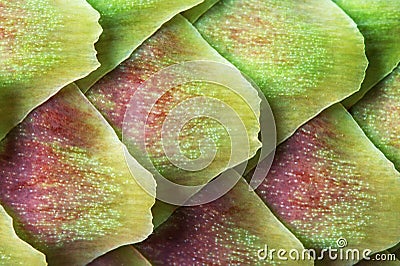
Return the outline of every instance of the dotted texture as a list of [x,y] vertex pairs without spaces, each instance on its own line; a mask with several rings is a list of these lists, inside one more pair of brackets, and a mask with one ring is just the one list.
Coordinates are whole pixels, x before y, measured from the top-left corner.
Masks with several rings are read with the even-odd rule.
[[356,121],[357,121],[366,134],[379,149],[394,163],[396,168],[400,171],[400,86],[400,67],[397,67],[392,73],[375,87],[359,102],[351,109],[351,113]]
[[84,77],[99,66],[94,48],[94,43],[99,37],[101,29],[98,23],[99,14],[83,0],[60,1],[38,0],[15,0],[11,1],[1,1],[0,6],[0,141],[9,130],[21,121],[29,112],[52,96],[63,87],[73,81]]
[[[46,254],[49,264],[66,265],[85,264],[100,255],[120,245],[137,242],[145,238],[152,230],[150,209],[154,201],[137,183],[124,162],[123,147],[115,134],[99,114],[84,97],[76,87],[70,85],[33,112],[0,143],[0,201],[13,218],[16,231],[21,238]],[[149,178],[149,183],[154,185],[151,175],[143,169],[139,169],[138,173],[143,174],[142,178]]]
[[364,96],[366,92],[392,71],[400,61],[400,1],[396,0],[332,0],[338,5],[356,22],[365,39],[366,53],[369,63],[365,79],[362,85],[361,90],[345,100],[343,104],[347,107],[350,107]]
[[98,80],[113,69],[130,56],[133,51],[152,35],[165,23],[179,13],[201,3],[201,0],[87,0],[93,7],[100,12],[101,16],[100,23],[103,29],[103,32],[99,40],[96,44],[96,51],[98,51],[98,58],[101,64],[101,67],[83,79],[77,82],[78,86],[85,92]]
[[363,38],[356,26],[344,12],[329,0],[284,1],[278,0],[259,1],[255,0],[221,0],[198,20],[195,25],[204,38],[222,55],[256,82],[268,99],[276,118],[278,142],[281,142],[291,135],[301,125],[329,106],[345,98],[358,90],[363,79],[367,63],[364,51]]
[[368,248],[374,251],[380,251],[397,243],[400,237],[399,230],[400,226],[399,217],[400,206],[397,195],[400,188],[400,176],[393,166],[367,138],[344,108],[340,105],[335,105],[303,126],[289,139],[278,147],[273,165],[265,180],[256,191],[260,196],[286,226],[308,247],[317,248],[336,247],[336,241],[340,238],[345,238],[350,247],[363,249]]
[[278,249],[283,248],[287,250],[296,249],[301,253],[303,248],[300,242],[279,222],[258,197],[249,187],[244,180],[240,180],[236,186],[230,192],[219,199],[208,204],[194,207],[181,207],[145,241],[137,245],[138,250],[143,254],[155,265],[290,265],[313,265],[312,261],[282,261],[278,259],[272,260],[259,260],[257,254],[258,249],[264,249],[266,244],[271,249]]
[[[258,100],[255,90],[247,95],[239,95],[220,85],[202,82],[190,82],[172,89],[159,98],[152,110],[146,110],[145,106],[146,100],[152,96],[153,91],[149,91],[142,99],[136,99],[133,117],[145,117],[149,114],[146,124],[146,132],[135,131],[140,125],[132,124],[132,133],[126,131],[124,137],[129,143],[129,137],[134,141],[145,137],[146,150],[141,150],[141,153],[133,152],[138,160],[146,164],[140,157],[146,158],[145,154],[149,155],[154,166],[163,176],[181,184],[190,185],[200,185],[214,177],[226,169],[230,159],[236,164],[245,160],[254,155],[260,144],[258,140],[259,125],[258,118],[245,100],[251,103]],[[178,16],[168,23],[152,37],[145,42],[131,57],[95,84],[86,94],[88,98],[112,125],[118,134],[121,134],[122,126],[126,111],[130,100],[139,86],[153,74],[162,69],[176,63],[193,60],[211,60],[226,63],[201,37],[191,25],[182,17]],[[217,99],[228,104],[240,117],[244,124],[248,134],[250,149],[231,155],[231,140],[226,129],[222,125],[211,118],[197,118],[184,125],[179,135],[180,147],[186,157],[194,160],[200,155],[199,144],[201,140],[208,139],[216,143],[217,153],[211,165],[200,171],[187,171],[173,165],[164,153],[164,148],[169,146],[165,141],[163,146],[161,142],[161,133],[166,117],[173,108],[188,99],[197,96],[204,96]],[[212,113],[214,108],[207,108],[207,100],[204,104],[196,105],[200,110],[189,110],[194,113],[208,109]],[[230,123],[231,134],[235,134],[234,129],[237,125]],[[179,113],[174,116],[179,118],[184,115]],[[167,87],[163,79],[161,86]],[[155,94],[158,88],[153,88]],[[248,95],[253,96],[249,99]]]

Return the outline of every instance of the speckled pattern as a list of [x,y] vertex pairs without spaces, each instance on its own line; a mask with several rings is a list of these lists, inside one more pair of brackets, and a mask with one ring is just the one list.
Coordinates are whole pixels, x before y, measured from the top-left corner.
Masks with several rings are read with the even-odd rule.
[[49,98],[66,85],[88,74],[99,66],[94,45],[101,32],[101,28],[98,23],[99,15],[86,1],[80,0],[60,1],[38,0],[15,0],[11,1],[1,1],[0,10],[0,140],[32,110]]
[[[77,53],[78,49],[70,47],[66,41],[65,36],[69,37],[68,41],[74,41],[75,38],[81,38],[79,44],[74,47],[81,47],[80,54],[81,66],[74,62],[74,67],[70,66],[76,73],[78,79],[82,70],[88,63],[82,59],[86,58],[91,61],[93,69],[97,63],[94,57],[90,58],[90,48],[93,55],[94,53],[93,45],[95,41],[94,37],[100,30],[95,20],[96,16],[95,11],[86,4],[76,0],[70,2],[68,8],[64,8],[64,13],[60,10],[64,7],[61,4],[51,3],[47,0],[20,0],[16,1],[3,1],[0,5],[0,51],[1,55],[0,62],[2,66],[0,69],[0,88],[6,88],[12,85],[23,85],[31,83],[34,78],[39,79],[49,75],[51,76],[53,71],[64,65],[73,58],[75,59],[80,58],[74,54],[69,54],[71,50]],[[81,32],[74,32],[72,27],[77,21],[77,17],[70,14],[70,9],[75,7],[80,10],[74,12],[90,18],[85,21],[88,25],[82,29],[88,33],[86,38]],[[81,44],[92,37],[94,41],[85,47]],[[59,32],[68,33],[62,37],[58,36]],[[82,51],[89,52],[85,55]]]
[[136,246],[154,265],[266,265],[313,265],[308,261],[302,261],[258,260],[257,251],[267,245],[272,249],[284,248],[288,250],[295,249],[302,251],[303,247],[291,233],[281,225],[254,192],[249,190],[249,188],[242,179],[230,192],[214,202],[204,205],[193,207],[181,207],[145,241]]
[[[248,159],[246,155],[248,151],[231,155],[231,142],[226,130],[230,126],[231,134],[238,125],[232,124],[223,126],[217,122],[203,117],[191,120],[180,132],[181,148],[188,158],[193,159],[200,155],[199,146],[199,140],[206,139],[212,139],[216,145],[218,152],[211,165],[203,170],[195,172],[187,171],[173,165],[165,155],[163,148],[168,147],[168,143],[161,143],[161,131],[168,113],[179,104],[190,98],[202,96],[218,99],[230,106],[240,117],[246,127],[250,146],[249,155],[254,154],[260,145],[258,138],[259,125],[256,108],[254,110],[244,101],[253,102],[258,99],[254,88],[250,93],[252,97],[249,101],[247,96],[238,96],[235,92],[220,85],[202,82],[190,82],[170,90],[160,97],[152,110],[146,110],[146,101],[158,92],[158,87],[154,89],[135,102],[136,105],[132,113],[133,117],[145,117],[149,115],[146,121],[146,134],[140,130],[140,123],[132,123],[132,134],[125,132],[124,138],[136,141],[145,137],[147,151],[141,150],[140,154],[134,153],[139,162],[143,162],[142,158],[147,153],[158,171],[166,178],[172,178],[176,182],[187,185],[200,185],[222,172],[226,167],[230,158],[241,156],[235,163]],[[89,99],[111,124],[117,133],[121,135],[123,120],[130,100],[140,85],[147,79],[161,69],[180,62],[195,60],[211,60],[226,63],[225,59],[218,55],[201,37],[189,22],[179,15],[168,23],[152,37],[145,42],[130,58],[95,84],[86,94]],[[206,101],[199,112],[206,110],[216,113]],[[161,85],[166,87],[166,82],[162,81]],[[186,110],[186,114],[190,111],[196,112],[196,110]],[[183,117],[179,113],[177,117]]]
[[66,88],[50,100],[30,114],[24,122],[12,130],[0,145],[0,201],[15,219],[15,227],[20,237],[45,253],[50,263],[66,264],[77,263],[86,263],[103,252],[110,250],[116,246],[141,240],[152,230],[150,208],[154,201],[135,181],[124,163],[124,156],[121,144],[112,130],[79,91],[76,87],[71,86]]
[[375,87],[359,102],[351,109],[351,113],[356,121],[357,121],[366,134],[375,144],[395,165],[398,170],[400,170],[400,128],[399,124],[400,118],[400,67],[397,67],[396,70]]
[[[0,88],[4,88],[13,84],[23,82],[28,82],[34,77],[42,74],[41,72],[47,73],[53,67],[60,62],[63,55],[59,53],[62,43],[58,40],[50,42],[42,36],[51,36],[57,28],[61,26],[62,20],[62,16],[52,5],[48,5],[48,1],[44,0],[37,1],[25,0],[20,1],[3,1],[0,5],[0,21],[3,23],[0,27],[0,49],[1,55],[0,62],[2,66],[0,73]],[[43,53],[43,47],[48,48]]]
[[[378,251],[388,247],[388,243],[396,243],[399,237],[398,230],[400,226],[398,216],[400,207],[397,196],[400,186],[400,177],[389,162],[369,141],[355,122],[342,106],[335,105],[303,126],[290,138],[277,148],[275,160],[267,177],[257,191],[260,196],[273,211],[306,246],[315,248],[336,247],[336,241],[340,238],[346,238],[350,246],[368,248]],[[383,220],[377,217],[385,217]]]
[[198,20],[195,25],[204,38],[222,55],[241,70],[252,78],[266,95],[275,114],[278,134],[278,142],[282,141],[292,134],[299,126],[333,103],[341,100],[358,90],[363,78],[367,63],[364,53],[363,38],[356,26],[336,5],[329,0],[284,1],[276,0],[261,1],[253,0],[221,0]]
[[122,62],[130,56],[135,49],[139,47],[142,43],[157,31],[162,25],[181,12],[201,3],[202,0],[87,0],[101,14],[100,23],[104,31],[96,45],[96,49],[98,52],[98,58],[101,64],[100,68],[95,71],[77,83],[80,88],[85,92],[97,81],[106,74],[115,68]]
[[344,105],[349,108],[364,96],[366,92],[387,75],[395,68],[400,61],[400,1],[396,0],[334,0],[334,2],[342,8],[357,24],[365,39],[366,48],[366,52],[369,62],[366,77],[362,85],[361,90],[344,101]]
[[[217,60],[221,62],[225,62],[215,51],[208,47],[206,43],[201,39],[184,19],[179,16],[172,21],[168,23],[149,39],[128,59],[94,85],[86,94],[88,98],[107,119],[119,134],[121,132],[123,119],[130,100],[139,86],[147,79],[158,71],[173,64],[185,61],[194,60]],[[179,53],[176,49],[179,48]]]

